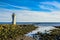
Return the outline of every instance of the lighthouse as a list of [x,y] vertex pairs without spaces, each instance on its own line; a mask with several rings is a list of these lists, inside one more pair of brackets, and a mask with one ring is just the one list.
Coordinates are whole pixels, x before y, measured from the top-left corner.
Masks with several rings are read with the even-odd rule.
[[12,15],[12,24],[15,25],[16,25],[16,16],[14,12]]

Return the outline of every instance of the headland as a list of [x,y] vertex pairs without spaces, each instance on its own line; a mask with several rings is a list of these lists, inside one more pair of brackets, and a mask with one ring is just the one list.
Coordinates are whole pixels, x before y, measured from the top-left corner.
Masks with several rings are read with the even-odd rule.
[[[19,40],[23,40],[25,36],[24,34],[26,34],[32,31],[32,30],[36,30],[34,29],[38,28],[33,25],[18,25],[6,24],[0,24],[0,40]],[[23,39],[20,38],[21,36],[22,38]],[[29,38],[28,36],[27,40]],[[31,37],[30,39],[32,39]],[[17,38],[18,36],[18,39]]]

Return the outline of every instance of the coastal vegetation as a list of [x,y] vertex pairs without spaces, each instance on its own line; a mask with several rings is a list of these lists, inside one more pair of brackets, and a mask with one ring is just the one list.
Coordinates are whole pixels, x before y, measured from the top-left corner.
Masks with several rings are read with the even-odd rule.
[[0,40],[17,40],[15,39],[19,36],[24,36],[24,34],[26,34],[32,31],[32,30],[36,30],[34,29],[38,28],[33,25],[17,25],[5,24],[0,24]]

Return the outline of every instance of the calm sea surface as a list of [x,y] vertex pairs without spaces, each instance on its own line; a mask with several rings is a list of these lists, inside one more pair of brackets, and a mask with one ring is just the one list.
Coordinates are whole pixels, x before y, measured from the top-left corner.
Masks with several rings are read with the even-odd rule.
[[[60,26],[60,22],[17,22],[17,24],[30,24],[42,26]],[[0,24],[12,24],[12,22],[0,22]]]

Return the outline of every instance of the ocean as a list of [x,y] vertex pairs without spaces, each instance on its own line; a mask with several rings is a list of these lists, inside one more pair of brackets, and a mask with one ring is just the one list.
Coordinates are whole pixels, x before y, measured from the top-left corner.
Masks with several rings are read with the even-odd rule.
[[[60,22],[17,22],[17,24],[30,24],[42,26],[60,26]],[[12,24],[12,22],[0,22],[0,24]]]

